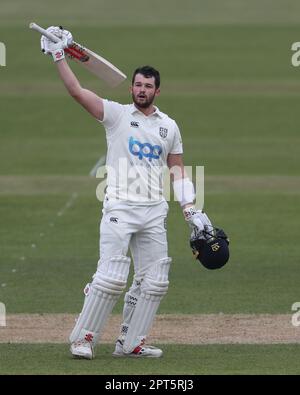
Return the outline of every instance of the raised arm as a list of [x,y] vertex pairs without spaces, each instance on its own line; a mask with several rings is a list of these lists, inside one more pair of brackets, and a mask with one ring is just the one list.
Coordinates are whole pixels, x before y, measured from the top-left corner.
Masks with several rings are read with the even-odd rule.
[[103,103],[103,99],[93,92],[82,87],[74,73],[72,71],[65,59],[64,50],[72,40],[72,36],[70,32],[56,27],[51,27],[46,30],[60,38],[60,41],[55,43],[43,35],[41,39],[41,47],[43,52],[47,54],[51,54],[55,63],[56,63],[59,75],[70,95],[80,104],[93,116],[97,119],[102,120],[104,115]]
[[103,102],[102,98],[93,92],[89,90],[82,87],[74,73],[73,73],[66,60],[63,59],[56,62],[57,67],[59,75],[63,82],[67,90],[72,97],[80,104],[93,116],[97,119],[102,120],[104,115]]

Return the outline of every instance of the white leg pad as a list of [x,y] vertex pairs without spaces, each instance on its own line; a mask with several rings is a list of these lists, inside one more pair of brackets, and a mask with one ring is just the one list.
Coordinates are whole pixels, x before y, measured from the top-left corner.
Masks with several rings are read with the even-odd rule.
[[141,294],[135,307],[123,346],[123,351],[126,353],[130,353],[140,344],[141,340],[147,336],[150,330],[160,303],[163,297],[167,292],[169,283],[168,276],[171,260],[171,258],[163,258],[156,262],[146,275],[141,286]]
[[82,311],[71,334],[69,339],[71,343],[83,339],[89,339],[95,347],[107,320],[120,295],[125,290],[130,264],[130,258],[123,256],[116,256],[107,260],[99,261],[99,263],[97,271],[93,277],[93,280],[88,291],[87,291]]
[[140,296],[141,292],[141,281],[134,279],[132,285],[128,291],[125,295],[124,299],[123,316],[123,321],[121,325],[121,339],[124,340],[127,333],[130,322],[138,300]]

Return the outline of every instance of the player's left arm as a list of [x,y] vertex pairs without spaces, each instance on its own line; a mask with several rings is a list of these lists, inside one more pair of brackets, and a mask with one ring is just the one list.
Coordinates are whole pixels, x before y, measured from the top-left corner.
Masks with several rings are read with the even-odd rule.
[[173,186],[174,192],[183,210],[184,209],[194,205],[195,194],[194,191],[194,187],[187,174],[184,167],[183,158],[183,154],[175,154],[169,153],[167,159],[167,164],[170,171],[170,175]]
[[[167,159],[167,164],[170,171],[171,182],[172,182],[174,189],[174,182],[177,183],[182,183],[184,179],[188,179],[188,177],[184,168],[183,158],[183,154],[175,154],[169,153]],[[185,200],[182,205],[183,209],[192,205],[194,200],[194,196],[190,196],[190,200],[189,202]]]
[[195,191],[194,186],[192,182],[189,178],[184,168],[183,158],[182,154],[175,154],[169,153],[167,159],[167,164],[170,171],[170,175],[173,187],[174,193],[177,199],[181,206],[185,220],[187,221],[192,228],[196,227],[200,231],[202,231],[207,221],[206,216],[202,211],[196,210],[195,205]]

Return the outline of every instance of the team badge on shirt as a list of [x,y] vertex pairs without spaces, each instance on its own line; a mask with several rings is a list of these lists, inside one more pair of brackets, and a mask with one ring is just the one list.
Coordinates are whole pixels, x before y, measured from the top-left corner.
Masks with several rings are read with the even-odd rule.
[[159,129],[159,133],[162,138],[166,138],[168,133],[168,129],[166,128],[160,127]]

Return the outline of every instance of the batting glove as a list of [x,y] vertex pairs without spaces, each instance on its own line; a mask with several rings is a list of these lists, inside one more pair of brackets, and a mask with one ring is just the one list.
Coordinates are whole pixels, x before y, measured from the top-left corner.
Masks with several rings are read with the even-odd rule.
[[42,51],[46,54],[51,54],[55,62],[61,60],[65,57],[64,53],[64,49],[71,45],[73,41],[72,34],[68,31],[60,27],[52,26],[46,30],[56,36],[61,40],[57,43],[53,42],[46,37],[42,35],[41,40],[41,47]]
[[213,229],[213,227],[207,215],[203,212],[199,210],[196,210],[194,206],[190,206],[192,207],[185,208],[183,211],[184,216],[189,225],[192,229],[192,237],[199,237],[203,236],[203,238],[208,238],[206,237]]

